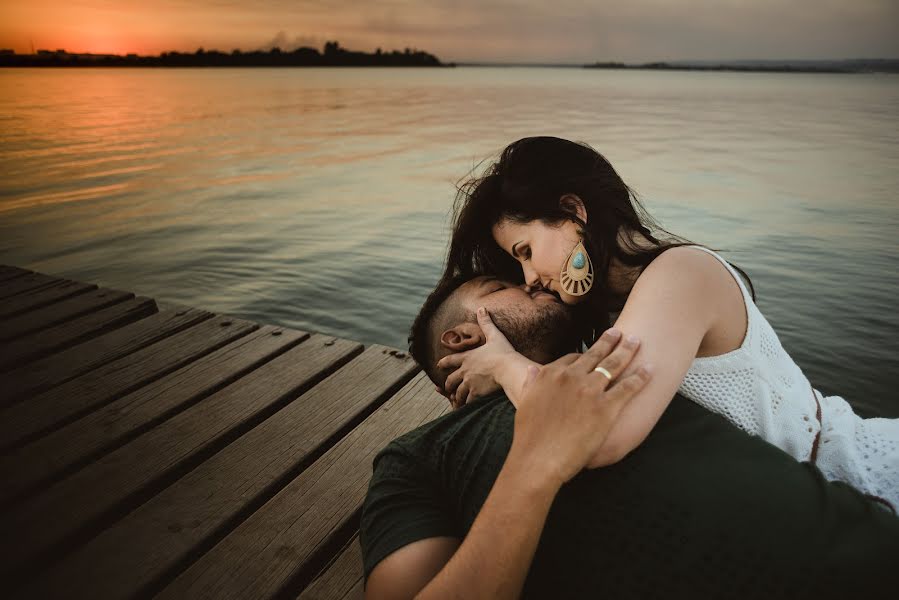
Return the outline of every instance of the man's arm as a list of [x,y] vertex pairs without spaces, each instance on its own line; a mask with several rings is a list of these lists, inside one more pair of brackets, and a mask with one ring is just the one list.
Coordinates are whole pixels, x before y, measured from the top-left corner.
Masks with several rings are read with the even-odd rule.
[[510,454],[471,529],[462,544],[455,538],[431,538],[410,544],[391,554],[378,564],[369,576],[365,597],[369,600],[386,600],[415,598],[515,598],[520,594],[551,504],[560,485],[549,478],[534,478],[524,461]]
[[460,539],[453,537],[434,537],[417,541],[402,547],[385,557],[373,570],[369,576],[365,590],[365,599],[370,600],[387,600],[412,598],[432,580],[449,561],[460,546]]
[[[418,548],[401,555],[402,549],[382,560],[369,575],[366,598],[376,600],[414,597],[423,599],[438,598],[472,598],[515,599],[520,595],[552,502],[561,486],[584,468],[591,456],[597,452],[625,405],[649,380],[646,369],[620,380],[614,388],[607,390],[608,378],[593,371],[596,366],[628,365],[633,356],[637,345],[617,344],[617,340],[606,336],[584,354],[566,356],[538,370],[530,367],[520,405],[516,411],[512,445],[493,487],[465,539],[442,569],[428,582],[428,577],[450,553],[451,544],[432,537]],[[422,581],[427,583],[420,591],[415,589]],[[403,569],[410,566],[414,570],[409,574]]]

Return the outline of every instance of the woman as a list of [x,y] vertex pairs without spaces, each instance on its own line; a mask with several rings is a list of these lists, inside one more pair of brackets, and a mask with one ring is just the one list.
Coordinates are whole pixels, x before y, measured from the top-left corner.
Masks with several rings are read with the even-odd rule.
[[[525,138],[508,146],[483,176],[460,187],[446,273],[492,274],[550,291],[575,309],[583,330],[583,341],[589,344],[610,327],[612,316],[619,312],[613,333],[641,341],[638,354],[627,374],[640,365],[652,366],[653,378],[626,408],[592,464],[616,463],[644,440],[677,391],[727,418],[750,434],[759,435],[799,459],[815,463],[828,479],[845,481],[895,510],[899,505],[899,420],[859,418],[841,397],[822,397],[786,353],[773,330],[756,307],[750,281],[742,282],[737,270],[709,249],[691,245],[657,227],[606,159],[590,147],[554,137]],[[470,352],[448,356],[437,366],[457,369],[448,377],[445,392],[456,407],[502,386],[513,403],[517,402],[531,362],[516,353],[485,315],[477,315],[487,335],[488,343]]]

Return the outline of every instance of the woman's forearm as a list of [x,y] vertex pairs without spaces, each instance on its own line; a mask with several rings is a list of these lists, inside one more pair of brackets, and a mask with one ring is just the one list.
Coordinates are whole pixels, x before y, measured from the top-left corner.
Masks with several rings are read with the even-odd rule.
[[502,387],[510,401],[517,407],[522,394],[523,387],[527,377],[527,368],[532,365],[539,368],[541,365],[516,352],[505,356],[496,369],[495,376],[497,383]]
[[486,501],[461,545],[443,568],[415,598],[422,599],[473,598],[514,599],[520,596],[529,569],[551,504],[561,484],[550,477],[539,476],[527,461],[510,452]]

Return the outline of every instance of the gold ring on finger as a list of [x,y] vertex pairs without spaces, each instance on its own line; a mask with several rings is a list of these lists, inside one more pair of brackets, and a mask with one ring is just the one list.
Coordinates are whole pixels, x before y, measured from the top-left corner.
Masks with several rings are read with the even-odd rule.
[[610,372],[606,369],[603,367],[599,366],[594,369],[595,372],[598,372],[605,376],[609,381],[610,383],[612,380],[612,376]]

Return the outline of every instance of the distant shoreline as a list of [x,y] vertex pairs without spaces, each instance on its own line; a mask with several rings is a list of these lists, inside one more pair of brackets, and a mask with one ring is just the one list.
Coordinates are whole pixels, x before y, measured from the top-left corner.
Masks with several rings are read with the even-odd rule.
[[283,51],[277,47],[267,51],[246,52],[235,50],[229,53],[199,48],[195,53],[165,52],[157,56],[72,53],[62,50],[39,50],[33,54],[18,54],[11,50],[0,50],[0,67],[152,67],[156,68],[183,67],[417,67],[439,67],[456,66],[443,64],[437,57],[426,52],[407,48],[401,51],[382,52],[380,48],[374,53],[349,51],[339,46],[339,42],[327,42],[322,52],[314,48],[301,47],[291,51]]
[[899,59],[857,59],[859,60],[825,61],[736,61],[729,63],[667,62],[656,62],[640,64],[629,64],[617,62],[601,62],[585,64],[520,63],[516,64],[500,63],[466,62],[456,63],[461,67],[547,68],[597,69],[602,70],[645,70],[678,71],[741,72],[780,73],[812,73],[835,74],[874,73],[899,73]]
[[[876,72],[870,69],[832,66],[802,66],[785,64],[781,65],[731,65],[725,64],[703,65],[676,64],[661,62],[638,65],[626,65],[619,63],[599,63],[582,66],[586,69],[624,69],[647,70],[686,71],[744,72],[781,73],[815,73],[846,74],[853,73]],[[899,72],[899,65],[895,65],[894,70],[887,70],[881,72]]]
[[199,48],[195,53],[164,52],[157,56],[72,53],[62,50],[39,50],[32,54],[17,54],[12,50],[0,49],[0,67],[93,67],[175,68],[194,67],[227,68],[286,67],[458,67],[509,68],[554,68],[612,70],[634,70],[757,73],[819,73],[824,74],[899,73],[899,59],[794,60],[690,61],[656,62],[633,64],[618,62],[597,62],[589,64],[553,63],[442,62],[435,56],[426,52],[407,48],[401,51],[382,52],[380,48],[374,53],[350,51],[340,47],[338,42],[327,42],[321,52],[314,48],[302,47],[287,52],[277,48],[247,52],[235,50],[230,53]]

